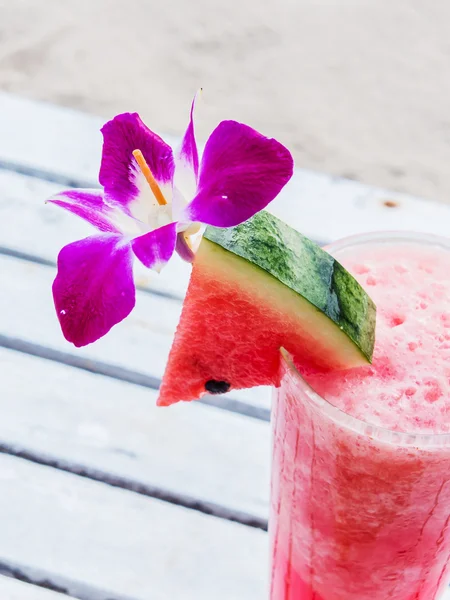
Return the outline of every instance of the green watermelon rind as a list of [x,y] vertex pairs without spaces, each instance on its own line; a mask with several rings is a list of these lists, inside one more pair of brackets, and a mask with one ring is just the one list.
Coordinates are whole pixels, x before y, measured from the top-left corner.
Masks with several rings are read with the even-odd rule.
[[335,323],[357,347],[367,361],[371,362],[375,343],[376,306],[366,292],[350,273],[336,260],[318,245],[274,216],[264,210],[247,221],[235,227],[226,229],[208,226],[203,234],[205,238],[262,269],[305,299]]

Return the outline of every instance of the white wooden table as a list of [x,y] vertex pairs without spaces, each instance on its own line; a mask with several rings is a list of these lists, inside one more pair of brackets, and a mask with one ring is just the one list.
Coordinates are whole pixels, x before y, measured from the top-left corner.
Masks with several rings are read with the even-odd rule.
[[[265,598],[268,559],[267,534],[270,445],[269,424],[270,390],[259,389],[166,409],[155,408],[156,392],[167,356],[189,274],[189,267],[176,261],[159,277],[140,272],[137,305],[131,316],[97,344],[77,350],[63,340],[52,306],[51,289],[57,251],[65,244],[90,233],[89,226],[58,209],[44,205],[44,200],[62,187],[96,184],[101,144],[99,129],[102,120],[72,111],[0,94],[0,532],[0,600],[62,600],[68,596],[84,600],[257,600]],[[449,234],[450,207],[310,172],[300,171],[272,207],[273,212],[314,239],[325,242],[353,233],[378,229],[407,229]]]

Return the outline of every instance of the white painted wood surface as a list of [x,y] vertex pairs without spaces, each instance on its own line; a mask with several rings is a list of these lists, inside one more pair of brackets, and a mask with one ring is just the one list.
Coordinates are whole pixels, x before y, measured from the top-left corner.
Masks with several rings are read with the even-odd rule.
[[[117,593],[145,600],[176,598],[259,598],[264,595],[267,558],[266,537],[263,532],[56,471],[7,456],[0,456],[0,509],[8,527],[2,528],[0,551],[3,560],[25,564]],[[145,483],[265,517],[267,513],[268,455],[268,424],[202,406],[181,406],[166,412],[154,408],[155,392],[34,358],[3,350],[5,372],[0,400],[4,404],[0,438],[7,443],[82,464]],[[61,245],[91,233],[84,223],[42,205],[45,198],[61,187],[3,171],[0,176],[0,245],[54,260]],[[1,301],[12,306],[17,293],[22,299],[15,307],[16,325],[10,328],[5,317],[0,328],[5,333],[49,346],[52,335],[58,331],[54,315],[38,308],[40,296],[48,306],[52,270],[19,260],[6,266],[7,258],[0,269],[2,288]],[[177,303],[142,294],[143,322],[139,322],[139,309],[129,331],[140,330],[146,339],[141,364],[146,373],[151,359],[148,348],[155,348],[154,375],[161,376],[167,343],[172,332],[165,329],[167,323],[174,327],[180,307]],[[189,268],[181,263],[157,289],[182,296],[189,274]],[[23,144],[11,145],[1,157],[4,161],[37,168],[46,168],[23,159]],[[135,342],[133,333],[124,349],[113,339],[119,361],[103,349],[97,358],[119,364]],[[66,129],[63,122],[58,123],[59,131],[46,136],[50,147]],[[32,118],[34,141],[37,129],[46,121]],[[30,387],[32,372],[39,385]],[[73,351],[69,345],[58,345],[59,349]],[[66,219],[67,227],[60,227],[59,218]],[[138,370],[135,360],[127,366]],[[12,134],[3,130],[2,140]],[[26,109],[21,116],[27,124]]]
[[82,181],[96,182],[98,178],[98,166],[102,141],[100,130],[104,120],[90,115],[49,104],[37,102],[1,91],[0,96],[0,160],[5,162],[42,170]]
[[68,600],[66,595],[42,588],[10,578],[11,577],[0,576],[0,596],[1,600]]
[[[8,456],[0,454],[0,509],[2,516],[0,558],[39,569],[138,600],[197,599],[260,599],[266,596],[267,538],[263,532]],[[269,430],[267,424],[200,405],[178,406],[166,411],[155,409],[153,391],[87,373],[40,359],[0,349],[1,378],[0,385],[0,441],[131,479],[264,517],[267,513]],[[77,219],[42,202],[63,186],[1,169],[1,165],[90,185],[97,181],[101,144],[101,119],[58,107],[0,94],[0,245],[55,261],[58,250],[68,242],[90,234],[91,228]],[[53,312],[50,293],[54,269],[0,256],[0,333],[139,371],[160,378],[180,308],[178,303],[139,292],[136,311],[103,341],[78,352],[63,341]],[[326,242],[365,230],[408,229],[448,235],[450,207],[299,169],[293,179],[271,207],[272,212],[313,239]],[[175,259],[160,277],[139,269],[139,283],[158,291],[182,297],[189,277],[189,267]],[[60,595],[0,576],[0,600],[59,600]],[[268,391],[250,391],[250,402],[269,407]]]
[[353,181],[298,169],[290,182],[270,207],[271,212],[307,236],[318,241],[327,242],[365,232],[389,230],[416,231],[448,236],[450,219],[450,206],[429,201],[390,191],[372,187]]
[[120,594],[139,600],[165,600],[179,598],[185,600],[259,600],[265,596],[267,571],[267,537],[264,532],[173,505],[8,456],[0,456],[0,513],[2,517],[2,533],[0,537],[0,555],[4,561],[22,564],[105,590],[110,590],[110,598]]
[[[372,187],[356,182],[309,171],[298,168],[292,180],[270,207],[273,212],[306,235],[325,242],[363,231],[406,229],[447,235],[450,218],[450,207]],[[0,162],[15,163],[73,179],[93,183],[97,182],[101,145],[101,137],[99,130],[105,120],[61,107],[39,103],[0,92]],[[399,204],[392,209],[384,204],[386,200],[394,200]]]
[[156,392],[130,384],[85,372],[39,358],[0,348],[1,377],[0,382],[0,441],[12,447],[97,469],[146,485],[159,487],[180,494],[194,497],[266,519],[268,515],[270,452],[270,429],[267,423],[200,404],[182,404],[166,409],[156,408]]

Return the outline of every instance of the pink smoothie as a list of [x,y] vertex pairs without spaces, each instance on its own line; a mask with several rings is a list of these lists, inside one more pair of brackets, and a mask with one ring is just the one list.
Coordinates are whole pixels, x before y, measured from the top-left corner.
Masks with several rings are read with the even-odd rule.
[[308,400],[307,387],[287,368],[275,403],[271,530],[272,548],[272,600],[437,600],[448,582],[450,551],[450,437],[432,435],[450,433],[450,250],[436,244],[390,240],[355,245],[331,252],[350,270],[369,293],[377,305],[377,339],[373,364],[357,370],[309,377],[308,382],[320,396],[358,421],[346,416],[315,396]]

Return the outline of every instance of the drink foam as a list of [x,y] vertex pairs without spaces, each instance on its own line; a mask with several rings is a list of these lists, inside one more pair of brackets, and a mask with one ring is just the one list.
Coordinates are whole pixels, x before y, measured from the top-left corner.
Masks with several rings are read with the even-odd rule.
[[377,307],[376,343],[372,365],[347,371],[317,375],[308,377],[309,384],[332,404],[361,420],[393,430],[414,433],[439,433],[450,432],[450,251],[436,245],[427,245],[403,241],[394,246],[377,243],[361,245],[355,253],[355,247],[335,253],[339,261],[352,273],[373,299]]

